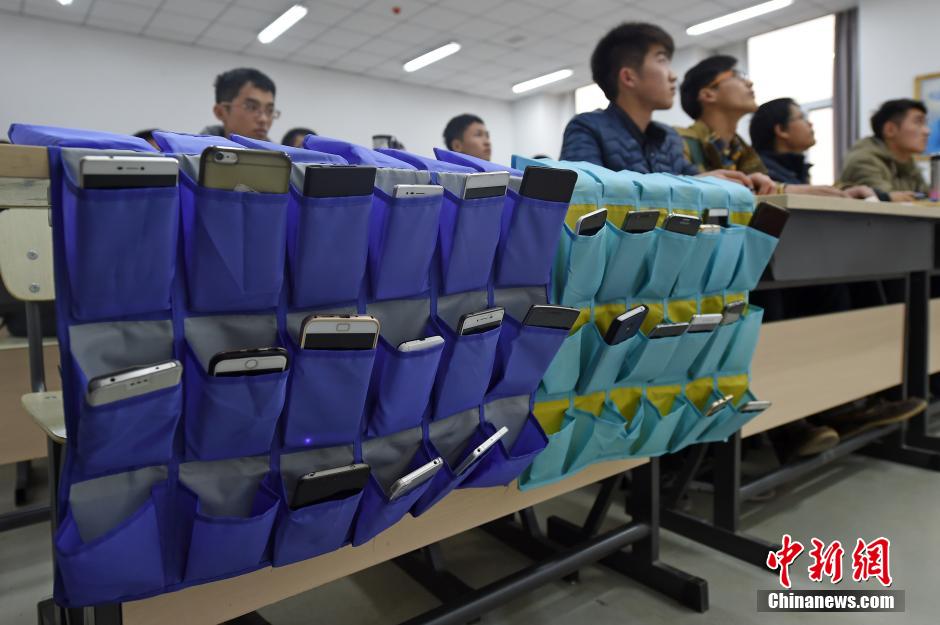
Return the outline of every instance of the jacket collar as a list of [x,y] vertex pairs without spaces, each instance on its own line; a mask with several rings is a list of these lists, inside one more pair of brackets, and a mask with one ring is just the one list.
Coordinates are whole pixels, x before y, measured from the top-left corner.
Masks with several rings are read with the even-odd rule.
[[605,111],[617,119],[637,142],[642,146],[660,146],[666,140],[666,132],[660,125],[653,121],[648,125],[645,132],[641,131],[639,127],[629,115],[613,102],[611,102]]

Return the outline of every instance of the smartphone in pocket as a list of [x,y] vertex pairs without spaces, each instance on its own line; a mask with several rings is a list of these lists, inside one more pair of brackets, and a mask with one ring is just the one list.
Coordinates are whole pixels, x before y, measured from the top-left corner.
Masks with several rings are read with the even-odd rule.
[[462,199],[478,199],[492,197],[504,196],[509,182],[509,172],[481,172],[468,174],[465,179]]
[[576,222],[574,231],[579,236],[593,236],[603,229],[606,223],[608,213],[607,209],[599,209],[586,214],[580,217]]
[[739,412],[761,412],[771,407],[772,402],[765,400],[751,400],[743,404],[738,408]]
[[646,336],[650,339],[656,339],[679,336],[685,333],[689,328],[690,324],[685,322],[681,323],[661,323],[653,328]]
[[660,213],[656,210],[641,210],[628,213],[621,227],[624,232],[637,234],[652,231],[658,222]]
[[443,464],[443,459],[438,457],[402,477],[394,482],[389,490],[389,501],[394,501],[402,497],[429,480],[439,471]]
[[288,365],[288,355],[286,349],[279,347],[263,347],[219,352],[210,359],[208,370],[209,375],[219,377],[252,376],[285,371]]
[[298,479],[292,496],[290,508],[294,510],[329,501],[345,499],[358,493],[363,489],[371,472],[369,465],[358,463],[345,466],[311,472],[304,475]]
[[83,156],[79,162],[79,187],[86,189],[100,189],[158,187],[172,187],[177,185],[179,164],[175,158],[165,157],[119,156]]
[[663,229],[668,231],[690,236],[696,236],[701,226],[701,219],[697,217],[673,213],[668,216],[664,222]]
[[733,395],[726,395],[721,398],[712,402],[707,408],[704,413],[704,417],[709,417],[714,415],[730,403],[733,399]]
[[438,185],[402,184],[394,185],[392,196],[395,198],[418,198],[443,196],[443,187]]
[[695,314],[690,320],[688,329],[688,333],[710,332],[717,328],[720,324],[722,320],[722,314]]
[[457,327],[457,334],[462,335],[469,335],[482,333],[500,327],[504,316],[504,309],[501,307],[495,307],[480,311],[463,314],[459,319]]
[[180,382],[183,366],[178,360],[168,360],[148,365],[128,368],[92,378],[88,383],[86,399],[89,406],[99,406],[146,394],[175,386]]
[[435,347],[444,343],[444,339],[440,336],[433,336],[425,338],[407,341],[403,342],[398,345],[398,351],[403,352],[410,352],[423,351]]
[[304,349],[349,350],[368,350],[376,347],[380,330],[380,324],[378,319],[370,315],[322,315],[312,314],[304,319],[301,325],[300,346]]
[[199,163],[199,185],[208,188],[235,191],[282,194],[288,192],[291,167],[291,161],[284,152],[213,146],[202,151]]
[[580,309],[561,306],[536,304],[531,306],[527,312],[521,325],[559,329],[570,331],[580,315]]
[[743,314],[746,307],[746,302],[740,299],[739,301],[731,302],[724,306],[722,314],[722,319],[720,325],[729,325],[739,320]]
[[485,455],[487,451],[491,448],[502,438],[509,432],[508,427],[503,426],[496,432],[473,450],[460,464],[455,470],[453,474],[459,476],[466,472],[472,466]]
[[789,211],[768,202],[760,202],[755,210],[748,225],[748,227],[758,230],[776,238],[780,237],[784,229],[786,223],[789,217]]
[[529,166],[525,168],[519,191],[520,196],[539,200],[556,202],[569,203],[576,185],[578,176],[574,170],[537,166]]
[[377,171],[375,167],[352,165],[310,165],[305,169],[304,184],[304,196],[312,198],[348,197],[372,195]]
[[609,327],[604,337],[605,342],[611,345],[615,345],[629,339],[638,333],[649,311],[648,307],[644,305],[640,305],[629,310],[615,318]]

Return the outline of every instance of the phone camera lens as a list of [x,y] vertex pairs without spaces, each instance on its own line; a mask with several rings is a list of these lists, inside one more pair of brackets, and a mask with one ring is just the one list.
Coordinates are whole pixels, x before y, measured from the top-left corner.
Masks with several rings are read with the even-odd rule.
[[223,153],[217,152],[215,155],[215,160],[218,161],[222,161],[225,159],[225,155]]

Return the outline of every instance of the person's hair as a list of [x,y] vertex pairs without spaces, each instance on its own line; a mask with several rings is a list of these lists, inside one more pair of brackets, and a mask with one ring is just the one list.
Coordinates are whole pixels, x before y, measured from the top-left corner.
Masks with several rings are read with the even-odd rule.
[[142,130],[134,134],[133,136],[139,138],[149,141],[153,140],[153,133],[160,129],[154,128]]
[[798,104],[791,98],[780,98],[762,104],[752,116],[749,128],[752,147],[758,151],[774,151],[776,136],[775,130],[778,125],[786,130],[789,122],[791,106]]
[[893,122],[897,124],[901,123],[907,114],[912,109],[916,109],[926,114],[927,110],[923,102],[911,99],[896,99],[884,102],[871,118],[871,126],[875,136],[880,139],[884,139],[883,134],[884,125],[889,122]]
[[311,129],[302,127],[295,127],[286,132],[281,141],[281,145],[289,146],[293,146],[295,140],[298,136],[317,135],[315,131]]
[[445,127],[443,134],[444,143],[447,149],[452,149],[452,143],[456,140],[461,139],[464,133],[469,126],[475,123],[485,124],[481,118],[473,114],[466,113],[457,116],[451,119]]
[[699,101],[700,90],[706,87],[721,73],[734,68],[737,64],[737,59],[727,55],[717,55],[705,59],[687,71],[680,86],[681,107],[692,119],[697,120],[702,116],[702,107]]
[[246,83],[250,82],[260,90],[276,94],[275,83],[266,75],[255,68],[236,68],[218,75],[214,83],[216,103],[228,102],[234,99],[240,90]]
[[670,59],[675,51],[674,41],[668,33],[658,26],[647,23],[632,22],[619,24],[600,39],[592,54],[590,61],[593,80],[601,89],[609,101],[616,101],[619,81],[618,77],[622,67],[629,67],[638,71],[642,68],[644,59],[651,47],[658,44],[664,47]]

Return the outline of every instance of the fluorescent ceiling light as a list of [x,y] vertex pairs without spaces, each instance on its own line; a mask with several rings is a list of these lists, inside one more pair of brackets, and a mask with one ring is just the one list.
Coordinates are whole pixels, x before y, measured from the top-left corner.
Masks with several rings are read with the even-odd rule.
[[308,9],[301,5],[294,5],[286,11],[260,32],[257,37],[258,41],[264,44],[267,44],[272,42],[302,19],[307,14]]
[[793,4],[793,0],[771,0],[766,2],[706,21],[687,28],[686,33],[691,36],[697,36],[757,17],[765,14],[785,8]]
[[526,92],[567,78],[573,75],[572,69],[564,69],[512,85],[512,91],[517,94]]
[[68,6],[72,4],[73,0],[57,0],[60,5],[64,6]]
[[460,44],[456,42],[451,42],[436,49],[426,53],[407,62],[403,66],[404,71],[409,72],[414,72],[458,52],[461,48]]

